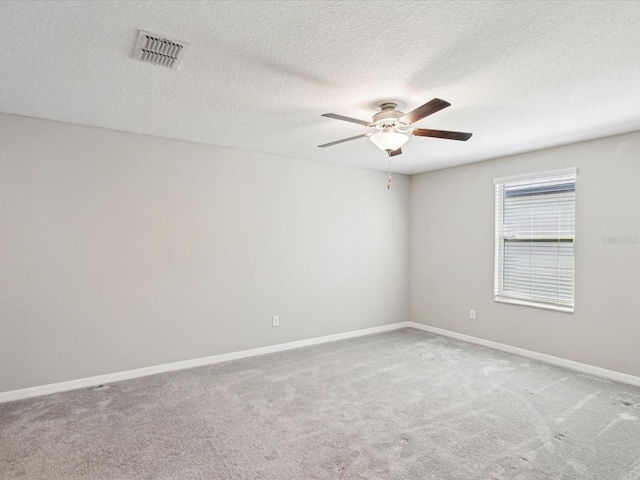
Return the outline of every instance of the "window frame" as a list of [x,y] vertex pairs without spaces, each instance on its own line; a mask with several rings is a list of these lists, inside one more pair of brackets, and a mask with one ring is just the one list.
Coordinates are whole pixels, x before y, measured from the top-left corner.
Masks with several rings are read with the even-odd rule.
[[[520,305],[569,313],[573,313],[575,309],[575,266],[576,244],[575,226],[576,198],[577,167],[568,168],[504,177],[494,178],[495,224],[494,280],[494,301],[501,303]],[[574,228],[573,235],[552,234],[510,235],[504,235],[504,184],[511,182],[533,180],[568,175],[573,175],[575,179],[573,194],[574,202]],[[548,298],[546,302],[542,296],[540,300],[532,299],[532,295],[520,295],[512,293],[504,293],[504,257],[506,252],[505,243],[511,241],[534,242],[538,241],[557,242],[571,242],[573,246],[572,252],[571,279],[572,291],[571,306],[561,305]],[[502,186],[501,195],[498,195],[497,189]]]

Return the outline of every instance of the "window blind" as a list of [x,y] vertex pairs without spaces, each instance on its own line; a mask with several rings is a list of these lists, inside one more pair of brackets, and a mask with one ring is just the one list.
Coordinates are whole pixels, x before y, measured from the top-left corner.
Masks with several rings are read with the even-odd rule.
[[496,300],[573,312],[574,304],[575,198],[576,168],[530,175],[495,179],[495,255],[494,292]]

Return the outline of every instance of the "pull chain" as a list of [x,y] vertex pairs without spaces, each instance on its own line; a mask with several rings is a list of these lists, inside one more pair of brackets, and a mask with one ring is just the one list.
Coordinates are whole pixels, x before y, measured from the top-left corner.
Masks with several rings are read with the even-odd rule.
[[392,178],[390,168],[391,170],[391,160],[389,157],[388,166],[388,181],[387,188],[388,190],[391,188]]

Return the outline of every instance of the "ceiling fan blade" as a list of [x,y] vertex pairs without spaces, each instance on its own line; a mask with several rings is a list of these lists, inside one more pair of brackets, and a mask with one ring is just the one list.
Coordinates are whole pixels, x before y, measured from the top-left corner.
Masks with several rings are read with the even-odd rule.
[[322,148],[327,147],[346,142],[365,137],[369,137],[373,134],[371,133],[367,133],[365,134],[359,135],[343,139],[318,146],[318,147]]
[[412,135],[417,136],[430,137],[462,141],[466,141],[473,135],[470,133],[456,132],[425,129],[413,129]]
[[390,157],[396,156],[402,154],[402,152],[401,148],[397,148],[399,149],[393,150],[388,151],[389,158]]
[[365,121],[331,113],[327,113],[329,114],[322,114],[321,116],[335,119],[367,126],[369,126],[370,122]]
[[441,110],[451,105],[450,103],[440,99],[435,98],[403,116],[399,120],[406,124],[411,124],[415,122]]

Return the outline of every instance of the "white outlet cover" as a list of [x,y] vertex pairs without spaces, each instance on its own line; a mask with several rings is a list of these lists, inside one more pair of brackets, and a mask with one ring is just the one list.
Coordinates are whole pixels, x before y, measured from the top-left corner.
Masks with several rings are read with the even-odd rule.
[[272,326],[275,327],[279,326],[279,316],[273,316],[272,319]]

